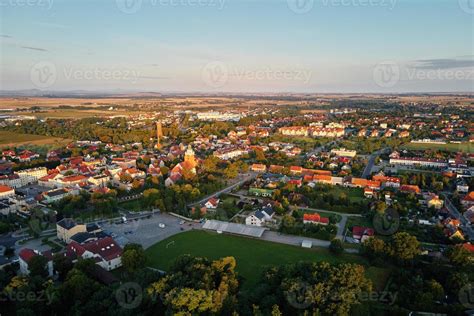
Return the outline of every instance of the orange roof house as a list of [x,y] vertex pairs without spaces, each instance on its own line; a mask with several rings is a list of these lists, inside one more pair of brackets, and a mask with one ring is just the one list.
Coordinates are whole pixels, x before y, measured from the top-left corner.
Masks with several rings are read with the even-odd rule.
[[351,183],[356,186],[361,187],[366,187],[368,183],[368,181],[367,179],[359,178],[352,178]]
[[266,170],[266,166],[263,164],[253,164],[251,168],[252,171],[259,172],[265,172]]
[[465,206],[469,206],[474,205],[474,191],[471,191],[462,198],[461,203]]
[[329,224],[329,218],[319,216],[321,215],[317,213],[313,213],[315,214],[304,214],[303,218],[303,222],[305,223],[320,224],[325,225]]
[[300,166],[291,166],[290,169],[290,173],[297,174],[299,174],[303,172],[303,168]]
[[400,187],[400,191],[406,193],[414,193],[419,194],[421,193],[421,189],[416,185],[403,185]]

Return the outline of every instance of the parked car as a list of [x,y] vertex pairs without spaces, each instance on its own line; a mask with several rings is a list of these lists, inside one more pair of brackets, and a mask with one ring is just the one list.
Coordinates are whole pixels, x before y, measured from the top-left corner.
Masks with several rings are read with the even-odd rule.
[[163,223],[159,223],[159,227],[161,228],[165,228],[165,224]]

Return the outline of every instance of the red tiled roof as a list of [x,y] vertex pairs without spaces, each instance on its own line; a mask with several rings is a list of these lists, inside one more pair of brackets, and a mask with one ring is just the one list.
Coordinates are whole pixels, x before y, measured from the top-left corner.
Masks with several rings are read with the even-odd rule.
[[474,252],[474,245],[470,243],[466,243],[462,245],[462,247],[470,252]]
[[474,202],[474,191],[472,191],[467,194],[466,195],[463,199],[463,201],[470,202]]
[[107,261],[120,257],[122,254],[122,249],[111,237],[107,237],[95,241],[89,242],[83,245],[73,241],[67,246],[67,256],[74,256],[75,253],[77,256],[81,256],[86,250],[94,254],[97,254],[103,258]]
[[400,188],[401,191],[404,192],[412,192],[417,193],[417,194],[421,192],[421,189],[416,185],[402,185]]
[[71,182],[82,181],[87,179],[87,177],[82,175],[76,175],[72,176],[64,177],[62,180],[62,182]]
[[29,262],[30,259],[37,255],[32,249],[26,248],[24,248],[20,250],[19,256],[23,261],[28,262]]
[[362,235],[373,236],[374,234],[374,229],[365,227],[358,226],[354,226],[352,230],[353,236],[364,236]]
[[303,220],[308,221],[322,223],[329,223],[329,218],[323,217],[322,217],[317,213],[313,213],[315,214],[304,214],[303,219]]
[[14,190],[10,187],[5,185],[0,185],[0,193],[4,193],[7,192]]

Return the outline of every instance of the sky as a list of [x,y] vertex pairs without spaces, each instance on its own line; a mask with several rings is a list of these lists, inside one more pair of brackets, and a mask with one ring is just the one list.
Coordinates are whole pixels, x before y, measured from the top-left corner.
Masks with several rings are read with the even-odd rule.
[[0,90],[38,89],[48,91],[88,90],[93,91],[190,92],[248,92],[341,93],[384,92],[388,93],[423,92],[474,92],[474,0],[0,0]]

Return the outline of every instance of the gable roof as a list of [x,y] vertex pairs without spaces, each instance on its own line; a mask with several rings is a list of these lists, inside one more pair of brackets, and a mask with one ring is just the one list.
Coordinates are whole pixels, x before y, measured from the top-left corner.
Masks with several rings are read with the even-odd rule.
[[56,223],[58,225],[63,228],[68,230],[76,226],[77,225],[75,221],[71,218],[64,218],[62,219]]

